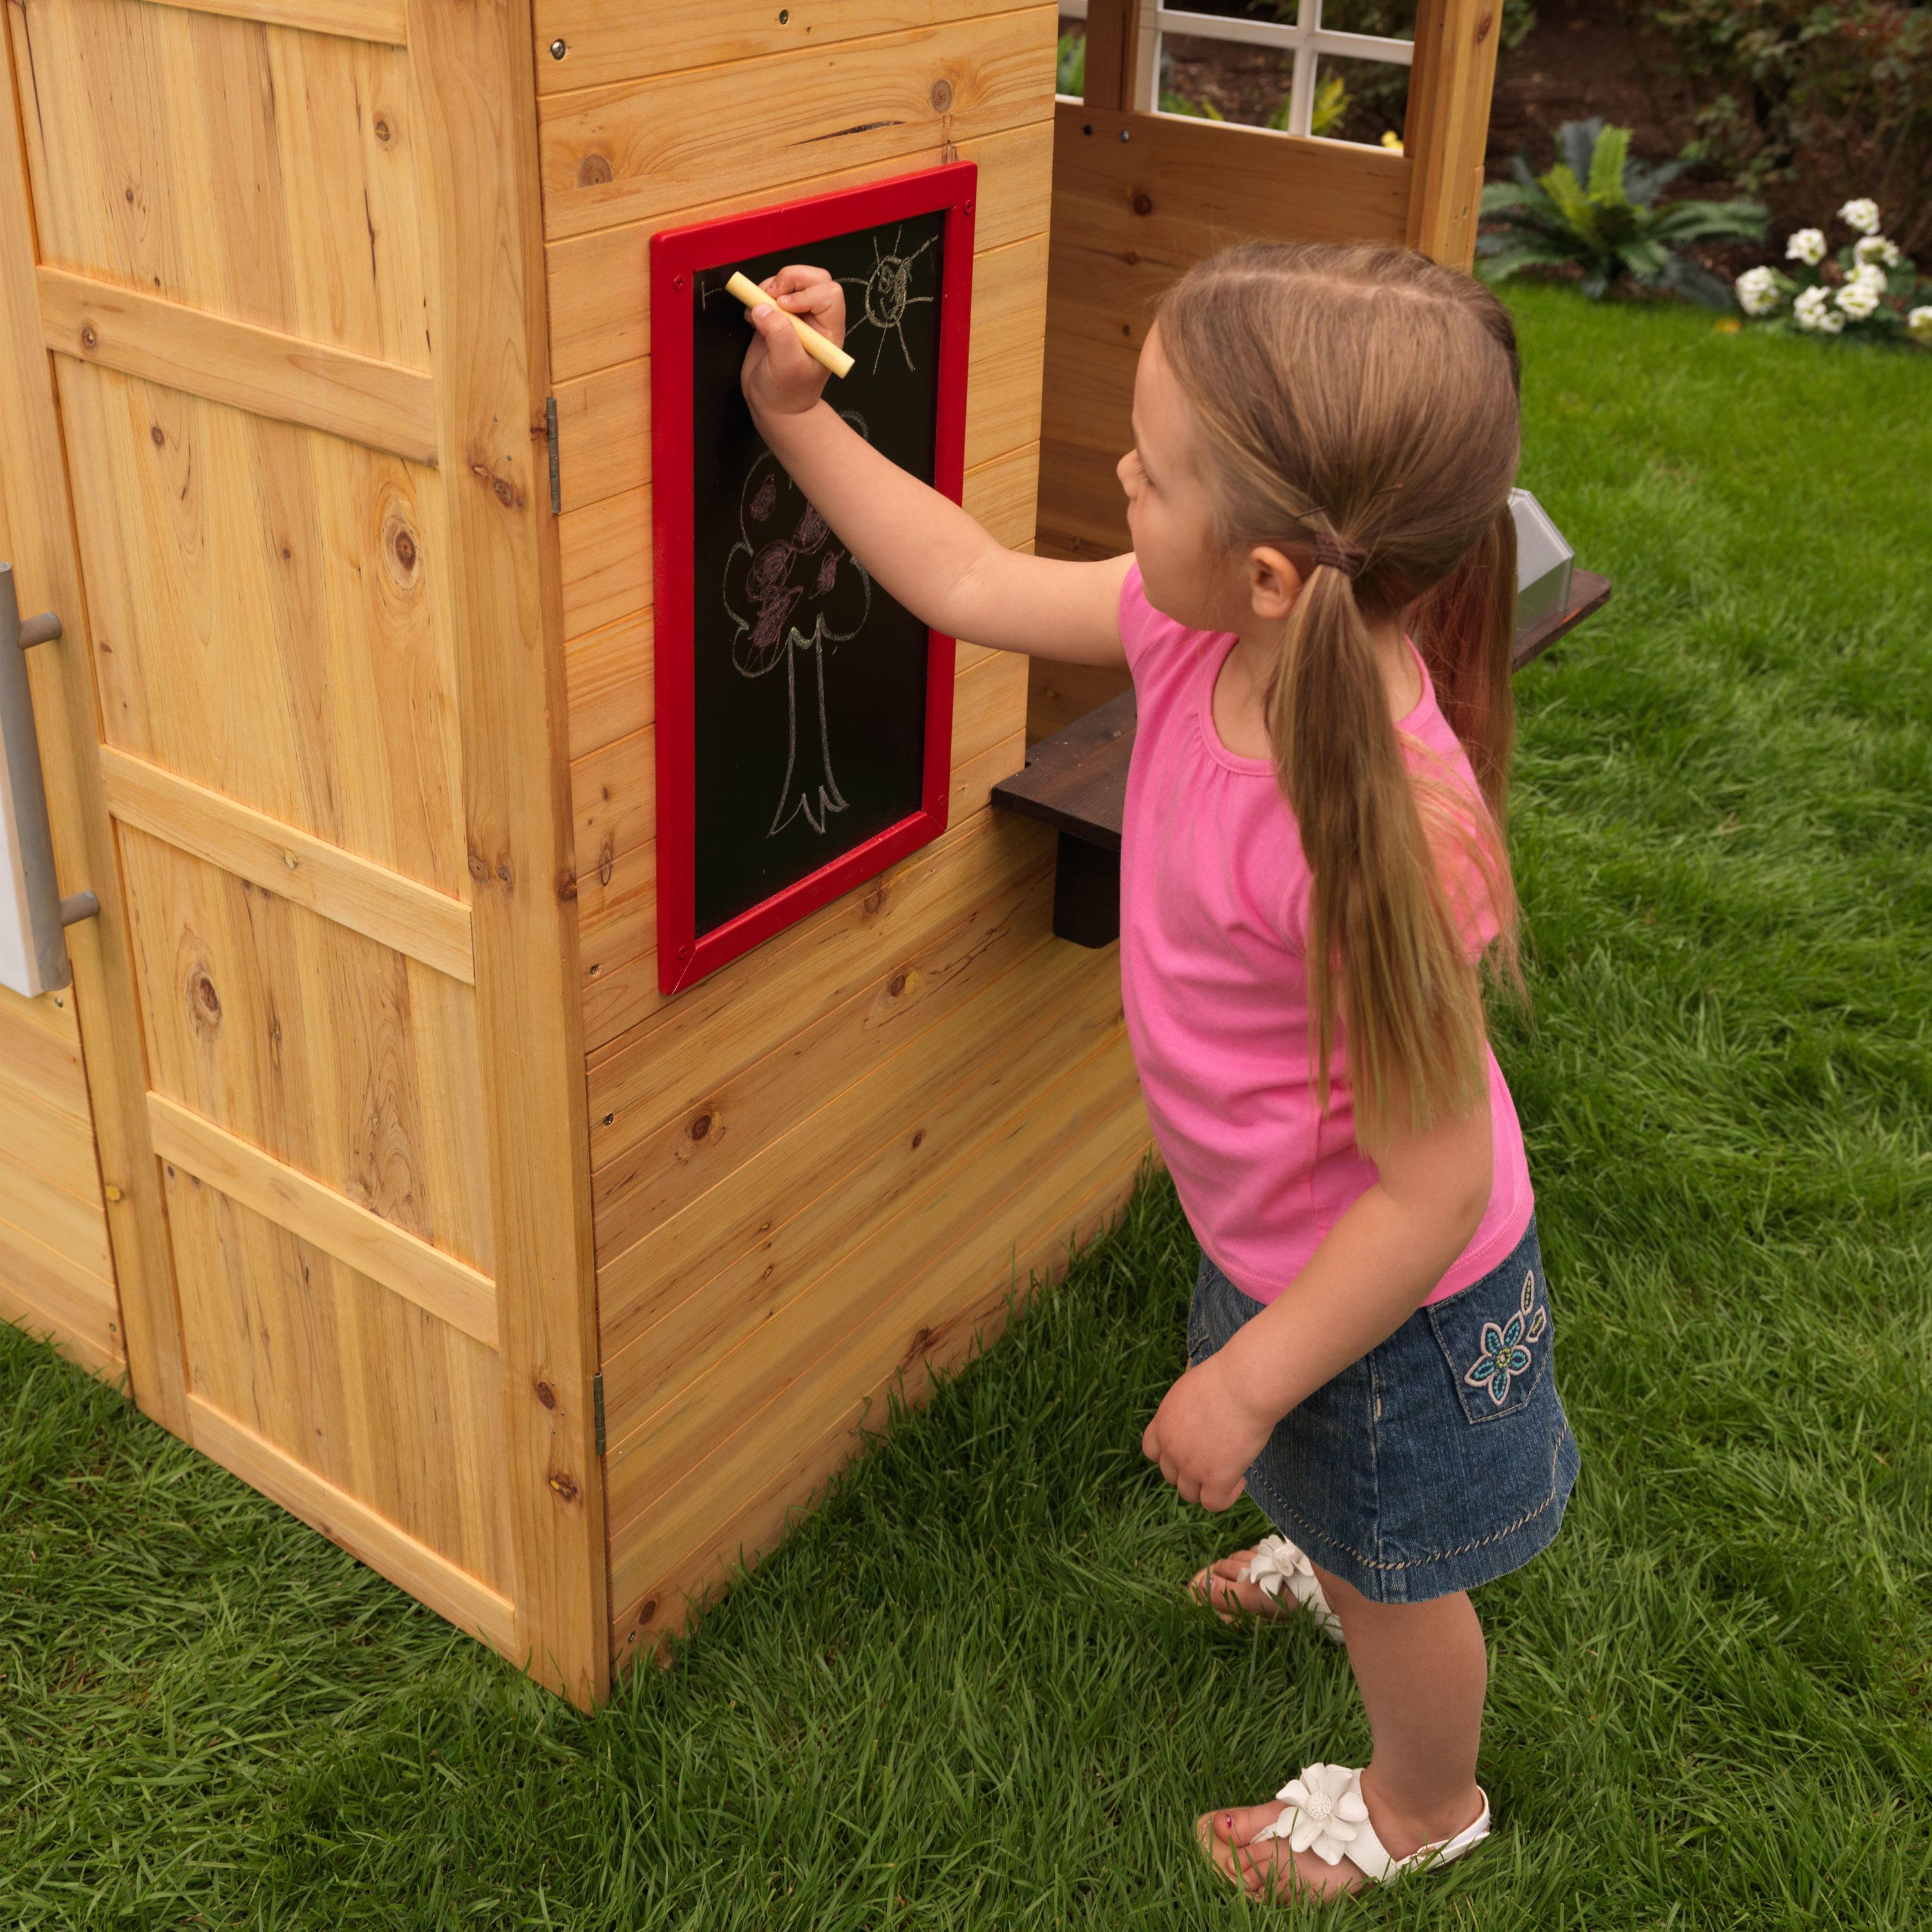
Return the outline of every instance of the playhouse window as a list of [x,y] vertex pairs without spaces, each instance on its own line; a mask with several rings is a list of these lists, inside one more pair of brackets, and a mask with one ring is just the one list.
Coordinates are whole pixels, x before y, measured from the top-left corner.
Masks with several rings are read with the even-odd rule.
[[[1414,0],[1192,0],[1186,8],[1157,5],[1152,10],[1146,52],[1135,76],[1134,105],[1142,111],[1214,119],[1361,145],[1390,145],[1400,140],[1406,112],[1408,72],[1412,62]],[[1088,14],[1088,0],[1060,0],[1062,31],[1075,32]],[[1070,94],[1066,67],[1063,62],[1063,88]]]

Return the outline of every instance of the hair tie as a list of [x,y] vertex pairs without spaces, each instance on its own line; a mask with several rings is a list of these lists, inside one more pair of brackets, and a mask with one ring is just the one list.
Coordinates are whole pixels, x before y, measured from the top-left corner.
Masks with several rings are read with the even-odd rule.
[[1345,538],[1330,533],[1318,534],[1313,545],[1313,568],[1333,567],[1352,580],[1358,575],[1366,559],[1366,551]]

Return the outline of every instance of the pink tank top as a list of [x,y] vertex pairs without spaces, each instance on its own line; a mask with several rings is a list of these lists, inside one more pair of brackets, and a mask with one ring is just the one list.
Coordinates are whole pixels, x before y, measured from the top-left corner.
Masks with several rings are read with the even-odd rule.
[[[1377,1177],[1373,1163],[1356,1147],[1343,1046],[1337,1041],[1327,1114],[1318,1115],[1303,955],[1311,880],[1294,818],[1268,762],[1228,752],[1212,722],[1211,691],[1234,638],[1188,629],[1150,607],[1134,566],[1121,594],[1121,634],[1136,692],[1138,720],[1127,789],[1123,841],[1121,965],[1125,1015],[1156,1138],[1191,1223],[1212,1259],[1244,1294],[1267,1303],[1293,1281],[1338,1216]],[[1529,1222],[1533,1201],[1517,1116],[1492,1052],[1487,1055],[1494,1163],[1491,1199],[1474,1235],[1426,1300],[1439,1300],[1480,1279],[1509,1256]],[[1397,725],[1409,758],[1480,796],[1466,755],[1443,716],[1420,656],[1423,697]],[[1472,952],[1496,931],[1485,898],[1465,880],[1450,883]]]

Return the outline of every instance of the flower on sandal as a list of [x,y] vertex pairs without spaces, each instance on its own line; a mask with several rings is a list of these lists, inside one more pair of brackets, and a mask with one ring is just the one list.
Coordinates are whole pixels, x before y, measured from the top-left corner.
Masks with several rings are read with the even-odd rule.
[[1327,1602],[1309,1557],[1288,1539],[1277,1534],[1264,1538],[1256,1547],[1238,1580],[1255,1583],[1271,1602],[1276,1602],[1285,1589],[1298,1604],[1306,1608],[1322,1629],[1340,1631],[1340,1622]]
[[1369,1816],[1359,1790],[1359,1770],[1346,1766],[1317,1762],[1308,1766],[1276,1795],[1287,1807],[1274,1821],[1255,1834],[1250,1844],[1285,1838],[1295,1854],[1310,1852],[1332,1867],[1346,1855]]
[[1499,1407],[1506,1399],[1512,1378],[1528,1370],[1532,1360],[1528,1346],[1540,1337],[1546,1325],[1546,1310],[1534,1306],[1534,1276],[1532,1270],[1526,1273],[1519,1310],[1504,1326],[1485,1321],[1481,1330],[1482,1353],[1466,1372],[1462,1380],[1471,1388],[1487,1388],[1493,1404]]

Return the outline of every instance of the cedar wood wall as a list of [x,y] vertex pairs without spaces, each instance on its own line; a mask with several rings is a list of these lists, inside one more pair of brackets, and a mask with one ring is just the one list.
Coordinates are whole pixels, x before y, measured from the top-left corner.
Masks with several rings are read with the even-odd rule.
[[1052,181],[1054,8],[929,0],[794,5],[786,26],[764,0],[685,0],[620,11],[602,0],[556,0],[537,8],[541,148],[562,502],[561,540],[610,1526],[612,1641],[620,1662],[674,1628],[739,1552],[753,1557],[855,1447],[854,1424],[883,1420],[884,1393],[903,1370],[910,1391],[998,1324],[1008,1285],[1062,1260],[1069,1235],[1094,1231],[1126,1195],[1148,1138],[1121,1023],[1115,952],[1089,952],[1051,938],[1052,836],[988,809],[989,786],[1024,762],[1027,661],[961,644],[950,827],[942,839],[673,1000],[659,997],[655,951],[646,249],[653,230],[966,158],[980,164],[964,501],[1010,544],[1034,538]]

